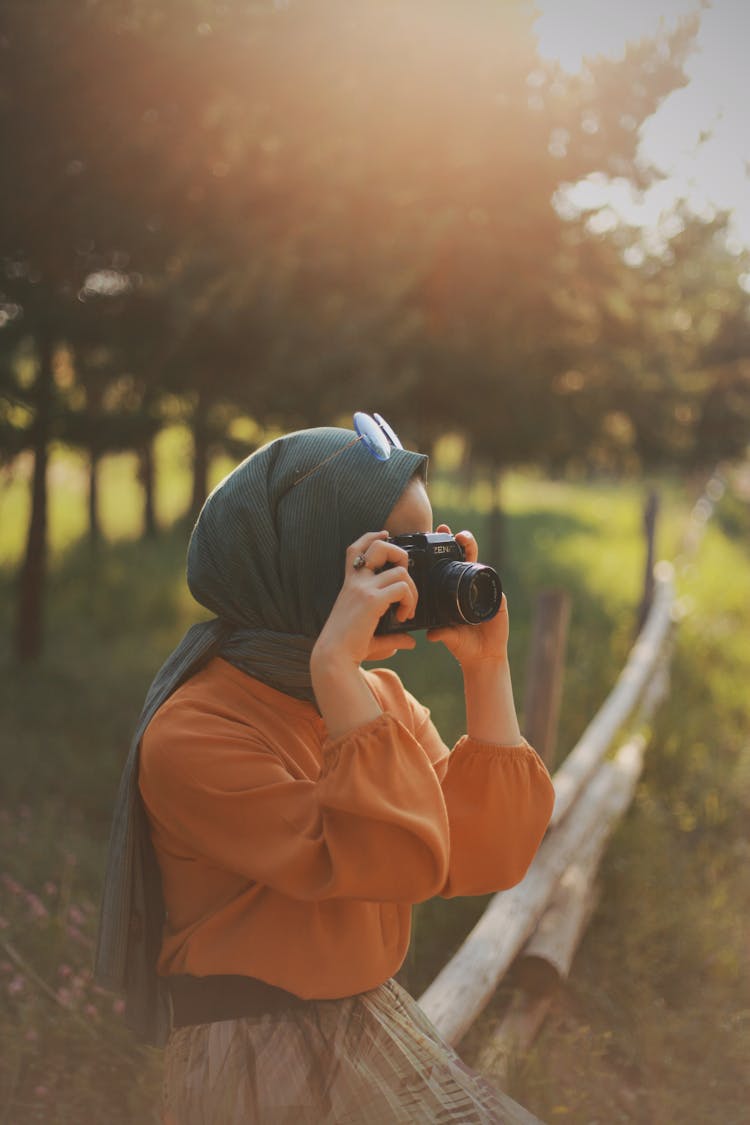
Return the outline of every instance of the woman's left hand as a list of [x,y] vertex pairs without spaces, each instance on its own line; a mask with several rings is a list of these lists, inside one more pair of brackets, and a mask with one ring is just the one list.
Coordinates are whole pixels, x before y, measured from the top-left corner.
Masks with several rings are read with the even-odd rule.
[[[509,624],[506,599],[504,594],[501,605],[495,617],[481,624],[452,626],[429,630],[427,634],[428,640],[442,642],[464,668],[474,664],[488,662],[496,663],[506,661]],[[465,530],[456,534],[455,538],[465,551],[465,562],[474,563],[478,561],[478,548],[476,539],[471,532]],[[440,524],[436,530],[441,533],[452,534],[447,524]]]

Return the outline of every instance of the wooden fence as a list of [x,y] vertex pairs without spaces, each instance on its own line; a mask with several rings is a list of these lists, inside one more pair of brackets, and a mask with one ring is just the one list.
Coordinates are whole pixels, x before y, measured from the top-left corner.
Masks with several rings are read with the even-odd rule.
[[[698,545],[707,520],[724,489],[720,475],[714,474],[693,510],[679,555],[673,563],[661,562],[654,567],[650,606],[636,641],[612,691],[554,775],[556,801],[548,832],[528,873],[518,887],[496,894],[462,945],[418,1000],[445,1039],[456,1045],[481,1013],[511,965],[517,961],[520,982],[526,982],[527,1003],[512,1008],[483,1050],[479,1066],[499,1072],[511,1056],[529,1045],[549,1005],[553,986],[567,974],[595,902],[595,876],[610,835],[631,802],[643,764],[648,720],[667,690],[672,630],[680,612],[675,599],[675,574],[685,566]],[[636,731],[624,740],[610,759],[610,752],[627,724]]]

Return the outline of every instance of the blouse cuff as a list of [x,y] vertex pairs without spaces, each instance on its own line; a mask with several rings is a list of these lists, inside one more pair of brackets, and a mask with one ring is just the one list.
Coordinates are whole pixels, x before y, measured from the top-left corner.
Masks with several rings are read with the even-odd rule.
[[322,749],[323,763],[321,773],[321,778],[331,771],[337,764],[344,749],[350,745],[356,745],[362,741],[367,742],[383,739],[394,734],[392,728],[402,726],[393,715],[384,712],[375,718],[356,727],[335,739],[325,738]]
[[513,745],[504,745],[475,739],[468,735],[463,735],[454,747],[453,754],[461,751],[465,753],[472,751],[486,754],[490,753],[499,756],[504,756],[524,758],[530,755],[539,760],[538,754],[522,735],[521,743]]

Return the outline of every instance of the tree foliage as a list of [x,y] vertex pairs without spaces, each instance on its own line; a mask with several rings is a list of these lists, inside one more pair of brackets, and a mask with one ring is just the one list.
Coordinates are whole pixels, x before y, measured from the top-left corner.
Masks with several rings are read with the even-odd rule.
[[477,463],[496,469],[519,463],[620,467],[704,460],[737,453],[747,440],[747,297],[738,282],[748,263],[725,248],[723,217],[707,223],[683,212],[679,229],[662,255],[644,254],[635,231],[596,232],[594,216],[571,214],[561,202],[565,187],[595,172],[645,185],[651,175],[637,160],[638,128],[684,79],[683,66],[696,28],[695,18],[630,47],[620,60],[594,59],[573,77],[538,55],[531,6],[523,0],[314,0],[289,3],[191,0],[44,0],[32,5],[0,0],[0,143],[9,157],[0,166],[0,439],[6,460],[25,448],[35,453],[34,503],[25,569],[39,590],[44,574],[46,451],[54,437],[84,448],[90,459],[92,533],[96,531],[96,466],[107,449],[138,449],[145,483],[144,525],[154,529],[152,439],[176,403],[194,431],[194,511],[204,499],[211,451],[232,442],[229,423],[238,414],[277,428],[330,422],[364,406],[387,412],[409,440],[427,449],[447,427],[464,435]]

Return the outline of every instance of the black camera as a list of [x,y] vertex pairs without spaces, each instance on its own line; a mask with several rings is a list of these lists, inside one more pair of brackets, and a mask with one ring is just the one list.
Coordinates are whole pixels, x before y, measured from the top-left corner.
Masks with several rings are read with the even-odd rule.
[[501,606],[502,592],[500,578],[494,569],[486,565],[464,562],[464,550],[451,534],[443,533],[415,533],[397,536],[389,540],[407,551],[409,572],[417,588],[419,597],[415,616],[403,622],[396,619],[396,607],[392,607],[384,614],[375,630],[376,634],[387,634],[461,624],[479,624],[494,617]]

